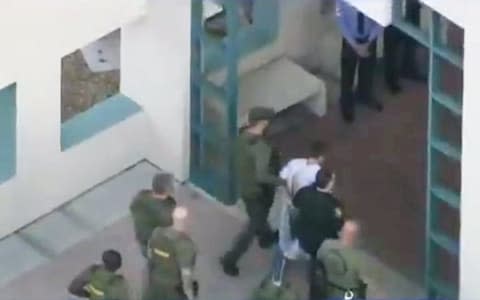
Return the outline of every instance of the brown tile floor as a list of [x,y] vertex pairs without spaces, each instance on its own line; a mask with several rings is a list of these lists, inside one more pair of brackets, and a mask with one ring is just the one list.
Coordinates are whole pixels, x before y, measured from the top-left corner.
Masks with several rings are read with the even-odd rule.
[[383,91],[377,91],[385,106],[384,112],[380,113],[369,111],[362,107],[357,107],[357,119],[353,125],[343,124],[336,105],[330,106],[328,115],[320,119],[297,107],[285,112],[284,117],[291,123],[296,120],[295,125],[273,136],[273,140],[278,146],[287,158],[304,155],[310,141],[320,139],[329,143],[331,147],[327,162],[338,175],[337,194],[345,203],[350,212],[364,223],[366,241],[364,245],[390,266],[421,282],[424,266],[426,155],[426,138],[428,105],[426,84],[404,82],[404,92],[394,97]]

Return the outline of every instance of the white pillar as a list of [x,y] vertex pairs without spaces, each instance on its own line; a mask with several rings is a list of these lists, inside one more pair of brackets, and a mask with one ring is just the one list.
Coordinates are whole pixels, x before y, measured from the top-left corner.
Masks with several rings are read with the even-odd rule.
[[190,10],[191,0],[162,0],[148,2],[148,14],[142,20],[122,28],[122,84],[121,89],[123,93],[133,99],[142,106],[150,121],[151,139],[147,158],[151,161],[167,171],[174,173],[177,179],[184,180],[188,178],[190,146]]
[[477,16],[480,9],[478,1],[470,0],[465,3],[468,7],[465,17],[465,41],[464,45],[465,53],[464,68],[463,127],[462,142],[463,140],[462,169],[461,222],[460,239],[461,252],[460,257],[460,300],[475,300],[479,298],[478,279],[480,272],[480,222],[479,217],[480,209],[479,178],[478,173],[480,169],[480,140],[478,131],[480,126],[480,90],[478,84],[478,72],[480,68],[480,21]]

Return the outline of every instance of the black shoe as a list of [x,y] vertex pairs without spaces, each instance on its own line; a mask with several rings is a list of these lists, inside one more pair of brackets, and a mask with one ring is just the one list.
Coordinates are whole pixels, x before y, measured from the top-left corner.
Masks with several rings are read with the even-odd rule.
[[402,73],[402,77],[407,79],[409,80],[421,82],[426,82],[427,80],[427,78],[426,77],[421,75],[418,71],[405,71]]
[[355,119],[353,111],[342,111],[342,117],[345,122],[351,124],[349,123],[353,123],[354,119]]
[[278,231],[274,232],[272,232],[264,235],[259,238],[258,241],[259,247],[263,249],[267,249],[272,247],[278,240],[279,234],[278,236]]
[[221,258],[220,260],[221,266],[222,264],[223,272],[227,275],[233,277],[238,277],[239,275],[239,271],[238,267],[234,264],[229,262],[226,262],[224,258]]
[[374,99],[370,99],[369,101],[363,102],[364,101],[360,102],[370,109],[375,110],[379,112],[383,111],[383,104]]
[[387,83],[387,86],[391,93],[393,94],[397,94],[401,92],[402,90],[402,88],[399,83],[395,82],[391,82],[393,83]]

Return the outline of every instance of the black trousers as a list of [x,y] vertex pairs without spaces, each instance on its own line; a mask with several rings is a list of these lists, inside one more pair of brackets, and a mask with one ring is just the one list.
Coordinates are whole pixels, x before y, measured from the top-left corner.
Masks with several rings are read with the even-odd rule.
[[243,199],[246,204],[246,209],[248,217],[248,221],[242,230],[235,239],[231,250],[226,253],[223,259],[225,263],[235,265],[238,261],[249,248],[256,237],[260,240],[266,240],[271,238],[274,234],[268,222],[268,217],[271,205],[271,201],[265,193],[261,193],[256,199]]
[[[416,51],[417,42],[412,38],[394,26],[392,25],[386,28],[384,32],[384,52],[385,74],[385,79],[387,84],[395,84],[397,83],[401,73],[406,74],[413,74],[417,72]],[[405,17],[406,21],[415,26],[420,27],[420,14],[421,4],[416,0],[406,0],[406,10]],[[402,47],[403,49],[403,56],[402,53]]]
[[[340,101],[343,114],[344,113],[353,113],[354,107],[354,99],[358,97],[358,100],[366,102],[371,101],[373,96],[373,85],[376,62],[376,41],[371,42],[369,49],[371,55],[365,58],[360,57],[346,39],[343,39],[341,57],[341,90]],[[354,93],[354,81],[357,70],[358,66],[358,83],[356,91]]]

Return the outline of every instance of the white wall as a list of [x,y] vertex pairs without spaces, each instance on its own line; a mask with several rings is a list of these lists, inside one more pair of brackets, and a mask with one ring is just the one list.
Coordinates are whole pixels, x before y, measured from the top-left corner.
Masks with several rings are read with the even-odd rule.
[[0,184],[0,238],[23,226],[67,201],[85,190],[115,174],[146,156],[148,136],[142,134],[147,126],[146,116],[142,113],[136,115],[119,124],[64,152],[60,152],[60,83],[61,57],[79,47],[100,37],[142,15],[143,11],[142,1],[126,0],[78,0],[74,1],[52,0],[35,1],[31,0],[3,0],[0,4],[0,36],[2,36],[2,55],[0,61],[1,85],[17,81],[17,172],[15,177],[8,181]]
[[282,18],[280,34],[285,52],[290,58],[308,69],[319,69],[326,74],[335,77],[339,77],[340,73],[340,58],[341,36],[335,19],[334,8],[328,12],[328,0],[302,0],[296,1],[284,0],[280,0],[281,6]]
[[149,126],[152,135],[150,149],[147,155],[148,159],[165,169],[174,173],[178,179],[183,180],[188,178],[189,165],[190,119],[190,0],[153,0],[148,2],[148,15],[140,21],[136,22],[122,31],[123,46],[122,51],[122,90],[144,107],[149,119]]
[[464,20],[465,27],[464,82],[463,105],[462,144],[462,175],[461,214],[460,247],[461,251],[460,260],[460,300],[473,300],[478,299],[478,276],[480,272],[480,241],[479,237],[480,225],[478,214],[480,210],[480,200],[478,186],[478,171],[480,167],[480,141],[478,133],[480,110],[480,92],[478,88],[478,71],[480,67],[480,25],[478,14],[480,7],[479,1],[468,1],[467,8]]

